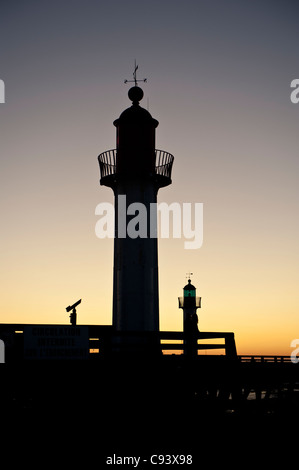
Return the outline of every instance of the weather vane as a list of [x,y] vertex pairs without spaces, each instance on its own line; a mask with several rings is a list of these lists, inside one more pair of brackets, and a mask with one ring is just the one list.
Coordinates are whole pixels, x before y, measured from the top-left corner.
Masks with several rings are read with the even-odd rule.
[[124,83],[130,83],[134,82],[136,87],[138,83],[139,82],[147,82],[147,81],[146,77],[145,79],[137,80],[137,75],[138,65],[136,65],[136,59],[135,62],[135,66],[133,74],[133,80],[124,80]]
[[186,278],[188,278],[188,280],[191,280],[191,276],[194,274],[190,272],[188,273],[186,273]]

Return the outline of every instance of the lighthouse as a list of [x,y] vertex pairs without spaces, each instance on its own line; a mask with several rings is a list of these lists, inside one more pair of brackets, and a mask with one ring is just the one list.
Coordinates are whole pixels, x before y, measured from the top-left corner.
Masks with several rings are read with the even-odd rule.
[[179,308],[183,308],[183,320],[185,340],[184,339],[185,348],[184,352],[188,355],[197,355],[197,340],[199,333],[198,326],[198,322],[197,309],[201,307],[201,297],[196,297],[196,290],[195,285],[191,284],[191,280],[189,277],[187,285],[184,286],[183,291],[183,297],[178,297],[179,304]]
[[139,104],[143,97],[143,91],[137,84],[135,74],[135,86],[129,89],[128,96],[132,103],[113,123],[116,128],[116,149],[106,151],[100,154],[98,158],[100,169],[100,184],[111,188],[114,193],[115,222],[114,245],[113,300],[113,325],[116,331],[123,332],[154,332],[159,330],[158,252],[157,241],[157,195],[160,188],[165,187],[171,184],[171,173],[174,157],[170,153],[155,149],[155,137],[158,121],[152,117],[150,113]]

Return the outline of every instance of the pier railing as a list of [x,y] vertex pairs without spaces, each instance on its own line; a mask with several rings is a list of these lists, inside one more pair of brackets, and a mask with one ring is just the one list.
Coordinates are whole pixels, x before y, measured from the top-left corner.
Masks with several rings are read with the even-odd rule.
[[241,363],[291,363],[291,357],[289,356],[269,355],[239,355],[238,357]]
[[[93,353],[120,351],[124,351],[132,349],[138,351],[138,345],[142,348],[149,348],[153,347],[156,351],[159,350],[165,355],[179,355],[185,353],[195,355],[200,354],[200,351],[207,350],[223,350],[225,357],[237,359],[237,354],[234,336],[234,333],[228,332],[200,332],[197,337],[184,335],[184,332],[170,331],[151,332],[131,331],[124,331],[120,332],[113,329],[108,329],[99,336],[100,328],[94,327],[93,343],[91,347]],[[94,339],[98,336],[98,345]],[[218,342],[222,339],[222,343]]]
[[[135,339],[141,345],[153,345],[165,355],[172,356],[181,356],[188,347],[188,337],[181,331],[170,331],[148,332],[133,331],[121,332],[116,331],[111,325],[79,325],[75,327],[79,330],[87,327],[89,332],[88,353],[87,357],[94,359],[100,358],[111,352],[120,346],[125,351],[130,345],[131,340],[126,341],[127,338],[131,338],[136,345]],[[287,367],[296,366],[291,368],[298,370],[299,364],[292,360],[291,356],[281,355],[238,355],[235,344],[234,334],[230,332],[199,332],[198,336],[191,339],[198,356],[202,358],[207,357],[225,357],[237,359],[238,362],[250,367],[250,365],[255,365],[263,367],[263,365],[271,367],[275,365],[279,366],[283,364]],[[0,325],[0,338],[10,338],[6,351],[7,355],[7,362],[10,362],[10,358],[19,359],[23,357],[24,353],[24,333],[25,328],[44,326],[45,325],[4,324]],[[212,349],[216,354],[208,354]]]

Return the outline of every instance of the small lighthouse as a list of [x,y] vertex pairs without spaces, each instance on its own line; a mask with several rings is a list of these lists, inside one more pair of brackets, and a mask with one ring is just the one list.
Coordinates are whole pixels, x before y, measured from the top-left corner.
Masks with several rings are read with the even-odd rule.
[[127,92],[132,105],[121,113],[120,117],[113,122],[116,129],[116,149],[104,152],[98,156],[101,176],[100,184],[110,187],[114,191],[115,221],[113,290],[113,326],[118,331],[159,331],[158,257],[157,238],[157,194],[159,189],[171,184],[171,171],[174,158],[170,153],[155,149],[155,132],[159,123],[147,110],[141,107],[139,103],[143,97],[143,91],[137,84],[135,67],[134,79],[135,85]]
[[185,338],[185,354],[192,355],[197,353],[197,340],[199,332],[198,327],[198,322],[197,309],[201,307],[201,297],[196,297],[196,290],[195,286],[191,284],[191,280],[189,276],[188,284],[184,286],[183,291],[183,297],[178,297],[179,303],[179,308],[183,308],[183,321]]

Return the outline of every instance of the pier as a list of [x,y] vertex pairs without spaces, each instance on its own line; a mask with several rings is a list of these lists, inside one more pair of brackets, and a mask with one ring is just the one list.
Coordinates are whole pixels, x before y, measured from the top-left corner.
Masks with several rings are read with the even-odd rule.
[[[33,345],[38,351],[49,346],[49,333],[62,332],[64,337],[66,328],[77,334],[70,335],[68,330],[65,337],[87,339],[86,348],[79,357],[70,353],[66,354],[63,360],[57,360],[51,356],[48,361],[45,354],[26,357],[25,347],[28,343],[24,337],[31,325],[1,324],[0,331],[4,339],[10,338],[5,351],[6,363],[1,365],[0,371],[3,385],[2,396],[9,409],[38,409],[42,407],[68,408],[71,402],[77,408],[82,402],[86,408],[96,409],[96,403],[101,402],[101,395],[109,402],[132,402],[136,404],[138,400],[153,404],[159,403],[164,413],[178,403],[186,402],[192,409],[193,414],[215,414],[219,415],[236,414],[280,415],[284,413],[295,414],[299,412],[299,365],[292,362],[289,356],[237,355],[233,333],[200,333],[197,339],[197,356],[184,355],[184,333],[167,331],[161,332],[118,332],[109,326],[88,325],[75,327],[59,325],[44,326],[32,325],[33,333],[45,334],[48,339],[46,343],[41,339]],[[146,343],[146,349],[132,350],[132,338],[139,338],[138,345]],[[130,342],[122,341],[120,351],[118,337],[130,338]],[[214,349],[223,350],[223,354],[207,354]],[[215,344],[207,343],[212,337]],[[219,339],[223,339],[223,344],[219,344]],[[79,347],[84,348],[84,342]]]

